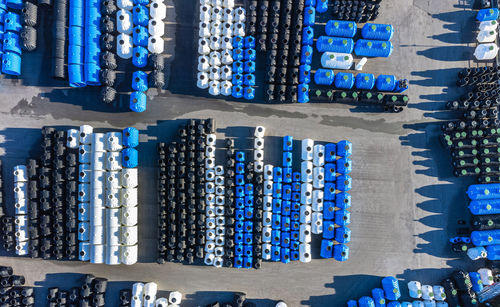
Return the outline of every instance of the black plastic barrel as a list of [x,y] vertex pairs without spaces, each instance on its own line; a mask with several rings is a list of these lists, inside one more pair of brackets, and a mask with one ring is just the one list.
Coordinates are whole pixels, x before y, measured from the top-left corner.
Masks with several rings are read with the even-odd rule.
[[116,73],[114,70],[108,69],[102,69],[100,73],[100,77],[101,83],[107,86],[111,86],[110,87],[114,86],[116,79]]
[[164,69],[165,65],[164,59],[163,55],[159,54],[152,54],[149,58],[149,65],[152,69],[161,71]]
[[28,51],[33,51],[36,49],[37,45],[37,31],[34,27],[26,25],[22,28],[20,35],[22,49]]
[[106,52],[101,53],[100,63],[102,68],[112,69],[113,70],[117,68],[117,62],[115,54],[109,51],[104,51]]
[[107,16],[114,14],[117,10],[117,8],[114,0],[103,0],[101,4],[101,13],[104,15],[109,15]]
[[165,85],[165,78],[164,73],[160,70],[154,70],[150,75],[150,82],[151,86],[156,88],[159,90],[163,89]]
[[113,34],[107,33],[105,34],[103,34],[100,38],[100,45],[102,50],[113,51],[115,46],[115,37]]
[[31,26],[36,26],[38,21],[38,5],[34,3],[26,1],[22,9],[22,20],[24,24]]
[[101,30],[103,34],[107,33],[111,33],[112,34],[115,30],[115,23],[112,17],[110,16],[105,16],[105,17],[101,19]]
[[108,104],[109,104],[116,100],[117,93],[115,89],[111,87],[107,86],[104,86],[101,91],[100,96],[100,100],[105,103]]

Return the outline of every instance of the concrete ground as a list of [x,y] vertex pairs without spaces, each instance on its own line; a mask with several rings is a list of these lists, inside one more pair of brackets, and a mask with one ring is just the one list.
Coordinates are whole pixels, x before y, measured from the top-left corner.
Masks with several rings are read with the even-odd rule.
[[[453,178],[448,153],[439,145],[440,122],[454,115],[444,109],[445,102],[461,95],[454,85],[459,68],[479,65],[472,62],[474,17],[469,0],[384,0],[378,22],[392,23],[396,30],[393,41],[395,49],[390,59],[373,59],[364,67],[366,72],[395,74],[410,79],[410,106],[400,114],[385,114],[369,107],[332,104],[272,105],[235,102],[210,98],[194,86],[194,30],[196,1],[172,0],[169,7],[171,17],[168,28],[171,66],[166,69],[170,76],[169,90],[152,93],[145,114],[135,114],[103,106],[97,101],[95,88],[71,89],[50,79],[50,46],[41,44],[38,52],[23,57],[23,79],[2,78],[0,84],[0,156],[8,169],[36,152],[42,126],[74,126],[89,124],[97,128],[123,128],[132,124],[141,130],[140,265],[114,267],[77,262],[46,261],[1,256],[0,264],[13,266],[16,274],[23,274],[31,285],[68,287],[81,277],[80,273],[91,273],[114,281],[108,296],[108,305],[113,306],[119,288],[130,285],[132,281],[154,281],[165,291],[178,290],[185,294],[185,306],[196,306],[230,298],[230,291],[243,291],[260,306],[271,306],[272,300],[284,299],[291,306],[343,306],[348,299],[368,295],[371,288],[380,285],[380,277],[392,275],[407,281],[417,278],[423,282],[434,284],[458,265],[469,269],[473,264],[450,251],[447,239],[455,233],[458,219],[467,218],[465,187],[473,180]],[[327,142],[349,139],[353,142],[352,237],[350,260],[344,263],[315,258],[311,263],[264,263],[262,270],[220,269],[171,263],[156,265],[156,221],[155,142],[171,140],[183,118],[216,118],[219,136],[238,137],[237,146],[248,146],[243,137],[250,135],[252,126],[261,125],[267,127],[267,148],[279,143],[281,136],[291,135],[296,139],[310,138]],[[273,162],[280,158],[267,150],[266,161]],[[11,176],[6,174],[5,183],[11,182]]]

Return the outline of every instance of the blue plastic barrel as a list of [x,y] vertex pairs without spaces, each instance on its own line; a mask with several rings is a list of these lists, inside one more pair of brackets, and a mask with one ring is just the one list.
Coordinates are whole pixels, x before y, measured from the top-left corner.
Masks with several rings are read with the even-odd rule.
[[472,284],[472,290],[478,293],[483,289],[483,285],[480,274],[477,272],[469,272],[470,279]]
[[312,27],[308,26],[303,28],[302,41],[302,45],[311,46],[313,45],[314,34],[314,30]]
[[361,32],[362,36],[364,39],[388,41],[392,39],[394,33],[394,29],[392,25],[388,24],[382,24],[366,23],[363,27]]
[[332,240],[324,239],[321,242],[320,256],[323,258],[331,258],[333,257],[333,253],[334,243]]
[[342,158],[337,160],[336,163],[336,168],[337,172],[343,175],[351,173],[352,169],[352,160],[348,157],[344,157]]
[[243,67],[244,72],[248,74],[249,73],[254,73],[256,70],[256,66],[255,61],[251,60],[244,62]]
[[333,182],[336,181],[336,165],[333,163],[326,163],[324,166],[324,172],[325,176],[324,177],[325,181],[329,182]]
[[93,44],[99,47],[100,41],[101,32],[99,28],[95,26],[86,26],[84,29],[84,39],[86,46],[86,48],[89,44]]
[[253,74],[244,74],[243,77],[243,84],[246,86],[255,86],[255,75]]
[[142,26],[135,26],[133,30],[133,45],[136,46],[140,46],[147,47],[148,45],[148,36],[149,36],[147,28]]
[[93,43],[87,43],[84,50],[84,62],[86,63],[90,63],[99,64],[100,62],[100,52],[101,54],[100,46],[92,42]]
[[19,54],[11,52],[4,52],[2,55],[2,72],[6,74],[18,76],[21,74],[21,57]]
[[134,112],[142,112],[146,110],[147,97],[145,93],[136,91],[132,93],[130,97],[130,109]]
[[386,302],[384,296],[384,290],[380,288],[375,288],[371,290],[372,297],[373,299],[376,307],[384,307],[386,306]]
[[424,303],[421,301],[413,301],[411,306],[414,307],[425,307]]
[[22,28],[20,15],[16,13],[12,12],[7,12],[4,16],[4,30],[5,32],[10,31],[18,33]]
[[232,81],[233,86],[238,85],[243,85],[243,74],[234,74],[233,72]]
[[146,66],[148,61],[148,50],[145,48],[140,46],[138,47],[134,47],[133,49],[133,53],[132,62],[134,66],[141,68]]
[[147,7],[146,7],[142,5],[135,5],[133,9],[132,16],[134,26],[135,25],[140,25],[146,27],[148,26],[149,20],[149,13]]
[[148,76],[145,72],[141,71],[134,71],[132,77],[132,90],[144,92],[148,90]]
[[396,77],[393,75],[379,75],[377,78],[376,82],[376,86],[377,90],[385,92],[392,92],[395,90],[396,84]]
[[232,87],[232,95],[233,97],[239,99],[237,98],[242,98],[243,96],[243,88],[241,86],[237,85]]
[[122,138],[123,146],[127,147],[128,148],[134,148],[138,146],[139,144],[139,130],[134,127],[128,127],[123,130],[122,134]]
[[7,7],[12,9],[19,10],[23,8],[23,1],[21,0],[6,0],[5,3]]
[[138,151],[134,148],[126,148],[121,151],[122,157],[122,166],[126,168],[134,168],[138,166]]
[[243,49],[244,47],[244,38],[240,36],[235,36],[232,41],[232,45],[233,49]]
[[391,300],[398,300],[401,296],[401,294],[398,281],[395,277],[390,276],[382,279],[382,287],[384,290],[385,295],[386,299]]
[[371,40],[359,39],[355,44],[354,51],[357,56],[376,57],[382,57],[386,58],[390,56],[393,50],[393,44],[389,41],[381,41]]
[[357,89],[370,90],[375,86],[375,78],[373,74],[367,73],[359,73],[356,77],[355,81],[355,85]]
[[244,91],[243,98],[247,100],[253,100],[255,97],[255,88],[247,86],[242,90]]
[[102,16],[101,15],[99,6],[95,6],[86,6],[84,11],[85,13],[84,27],[86,28],[89,27],[100,28],[100,21]]
[[241,61],[234,61],[232,65],[232,74],[243,74],[244,70],[244,63]]
[[316,84],[319,85],[329,85],[329,86],[333,84],[335,77],[334,71],[330,69],[318,68],[320,69],[317,69],[314,75],[314,79]]
[[499,260],[500,260],[500,245],[490,245],[485,247],[487,252],[487,259],[492,261]]
[[311,76],[310,78],[311,72],[311,66],[307,64],[303,64],[299,66],[299,83],[303,83],[308,84],[311,82]]
[[337,155],[341,157],[346,157],[351,155],[352,153],[352,144],[351,142],[346,140],[341,140],[343,141],[338,142],[336,147],[337,151]]
[[406,79],[401,79],[396,82],[396,87],[394,91],[398,93],[402,93],[408,89],[409,87],[409,81]]
[[497,20],[499,16],[499,12],[498,8],[490,8],[488,9],[483,9],[479,10],[479,11],[476,18],[479,22],[486,21]]
[[255,38],[252,36],[246,36],[244,40],[244,48],[247,49],[255,49]]
[[355,79],[353,74],[351,73],[339,72],[335,77],[335,87],[339,88],[340,89],[351,89],[354,85],[354,83]]
[[101,84],[100,81],[100,72],[101,70],[98,64],[92,63],[84,63],[84,76],[86,84],[92,86],[98,86]]
[[299,103],[308,103],[309,101],[309,85],[304,83],[298,85],[298,92],[297,94]]
[[3,31],[3,26],[5,14],[8,12],[4,10],[5,9],[0,8],[0,22],[2,25],[2,33]]
[[339,243],[348,243],[350,242],[351,234],[351,230],[348,228],[344,226],[337,228],[335,232],[335,241],[337,241]]
[[316,47],[319,52],[332,52],[345,53],[349,54],[353,52],[354,47],[354,43],[353,39],[349,38],[334,37],[324,36],[320,36],[316,42]]
[[0,0],[0,9],[4,10],[5,12],[7,9],[6,0]]
[[74,26],[70,26],[68,30],[69,41],[69,45],[78,46],[84,46],[84,31],[82,27]]
[[347,303],[347,307],[358,307],[357,301],[353,300],[349,300]]
[[283,263],[289,263],[290,261],[290,250],[291,249],[282,247],[280,251],[281,261]]
[[486,199],[482,200],[474,200],[470,202],[469,207],[470,210],[473,215],[479,215],[496,214],[500,214],[500,199]]
[[83,28],[84,26],[84,7],[79,7],[78,5],[78,1],[70,1],[69,4],[69,26],[77,26]]
[[[332,239],[332,241],[335,237],[335,225],[334,221],[328,220],[324,220],[323,229],[323,238],[326,239]],[[332,212],[329,210],[328,210],[327,214],[333,216]],[[330,202],[326,202],[324,203],[328,203]]]
[[358,300],[359,306],[360,307],[375,307],[375,305],[374,301],[371,297],[367,296],[363,296]]
[[234,259],[234,268],[242,268],[243,266],[243,261],[244,261],[242,256],[235,256]]
[[349,248],[347,245],[343,244],[339,244],[334,246],[334,259],[341,262],[345,261],[349,259]]
[[4,33],[3,46],[3,52],[8,52],[15,53],[19,55],[21,55],[21,48],[19,42],[19,36],[17,33],[11,32],[6,32]]
[[149,4],[149,0],[133,0],[134,5],[147,5]]
[[69,85],[72,87],[85,87],[86,85],[84,77],[83,68],[83,64],[72,64],[68,65],[68,73]]
[[303,46],[301,52],[301,56],[300,63],[302,64],[306,64],[310,65],[312,62],[313,51],[313,47],[311,46]]
[[387,307],[400,307],[402,306],[400,302],[396,301],[391,301],[387,303]]
[[471,233],[471,237],[472,243],[476,246],[486,246],[491,245],[500,244],[500,229],[496,229],[494,230],[476,231],[472,231]]
[[335,211],[335,224],[339,225],[340,226],[346,226],[350,224],[351,223],[350,216],[350,212],[344,209],[339,210]]
[[69,45],[68,50],[68,64],[83,64],[84,62],[84,51],[82,46],[74,45]]
[[335,204],[335,206],[342,209],[347,209],[351,207],[351,197],[349,193],[343,192],[341,192],[336,195]]
[[233,60],[236,61],[244,61],[244,49],[240,48],[234,48],[232,54]]
[[318,0],[316,3],[316,12],[319,13],[325,13],[328,9],[328,0]]
[[346,175],[340,175],[342,176],[338,176],[336,182],[337,189],[340,191],[347,191],[351,190],[352,186],[352,180],[350,176]]
[[255,61],[256,57],[256,50],[254,49],[246,49],[244,52],[244,60],[247,61]]
[[311,6],[308,6],[304,8],[304,12],[303,25],[306,26],[313,26],[315,25],[316,11],[315,7]]
[[351,21],[333,20],[329,20],[331,21],[328,21],[325,27],[325,31],[328,36],[345,37],[349,38],[353,38],[355,35],[357,31],[357,26],[355,22]]
[[492,199],[500,198],[500,183],[494,183],[490,184],[480,184],[470,185],[466,193],[471,200]]

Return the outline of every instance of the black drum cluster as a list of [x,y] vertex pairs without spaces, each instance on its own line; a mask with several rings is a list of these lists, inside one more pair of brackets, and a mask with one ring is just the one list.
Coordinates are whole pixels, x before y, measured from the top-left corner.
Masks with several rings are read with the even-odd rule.
[[378,17],[381,0],[336,0],[332,2],[332,9],[333,18],[337,20],[343,20],[354,21],[359,23],[363,23],[374,20]]
[[57,79],[67,79],[67,68],[65,65],[67,61],[68,55],[68,14],[69,0],[54,0],[53,11],[53,31],[54,35],[53,46],[53,77]]
[[500,74],[496,67],[478,67],[480,68],[465,69],[459,73],[457,85],[469,88],[468,93],[458,99],[447,104],[447,108],[460,114],[460,120],[445,123],[442,127],[443,132],[442,143],[451,151],[452,161],[455,176],[477,176],[480,183],[500,182],[500,121],[498,117],[498,107],[500,101],[498,97],[499,89],[498,82]]
[[21,10],[21,15],[22,19],[23,27],[20,33],[20,37],[21,45],[22,49],[26,51],[34,51],[37,47],[37,30],[36,28],[38,24],[38,4],[30,1],[23,2],[23,7]]
[[13,271],[12,267],[6,266],[0,266],[0,306],[24,306],[28,307],[35,306],[35,300],[33,288],[24,286],[25,282],[25,278],[23,276],[13,275]]
[[69,290],[63,290],[57,287],[48,288],[47,302],[47,306],[51,307],[62,306],[96,307],[105,306],[105,297],[108,281],[107,279],[103,278],[95,277],[89,274],[85,276],[81,286],[72,288]]
[[266,52],[266,73],[265,75],[267,87],[266,94],[264,98],[268,101],[286,102],[297,102],[297,93],[299,81],[299,66],[300,66],[303,20],[304,0],[296,1],[289,0],[285,1],[272,0],[270,1],[257,1],[253,0],[248,2],[246,20],[247,24],[246,28],[247,34],[255,37],[257,42],[256,47],[257,51]]
[[[27,193],[26,204],[19,202],[14,206],[17,213],[27,216],[27,222],[26,229],[17,224],[18,217],[3,216],[0,220],[3,244],[6,250],[11,251],[15,247],[17,255],[28,255],[33,258],[54,259],[67,259],[72,260],[77,259],[78,253],[77,227],[78,179],[78,153],[76,149],[71,149],[66,146],[66,131],[57,131],[53,128],[45,127],[42,131],[42,156],[38,159],[29,159],[26,166],[27,176]],[[16,241],[23,241],[20,237],[26,237],[28,242],[25,251],[24,245],[16,245]]]
[[117,66],[116,53],[114,53],[116,42],[115,43],[116,35],[115,15],[117,10],[117,7],[114,0],[106,0],[101,2],[101,29],[100,44],[102,52],[100,58],[100,64],[101,68],[100,77],[101,84],[103,85],[100,95],[100,100],[108,105],[116,100],[117,91],[115,87],[116,83],[116,72]]

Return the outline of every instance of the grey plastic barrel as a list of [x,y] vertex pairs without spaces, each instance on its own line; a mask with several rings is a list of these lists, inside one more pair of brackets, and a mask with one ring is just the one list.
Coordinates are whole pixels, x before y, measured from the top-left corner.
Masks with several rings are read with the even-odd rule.
[[102,53],[101,54],[100,63],[102,68],[110,69],[114,69],[113,70],[117,68],[117,63],[115,54],[109,51],[107,51]]
[[38,19],[38,8],[37,4],[30,2],[26,1],[22,10],[22,20],[24,24],[35,27],[37,25]]
[[116,71],[109,69],[102,69],[100,75],[102,85],[103,84],[110,87],[114,86],[116,79]]
[[100,39],[100,46],[103,51],[105,50],[110,51],[114,50],[115,44],[115,36],[109,33],[105,34],[103,34]]
[[55,58],[54,56],[52,67],[53,65],[53,70],[52,74],[53,78],[57,79],[61,79],[65,80],[67,77],[67,70],[66,70],[64,58]]
[[163,70],[165,66],[165,60],[162,54],[152,54],[149,59],[150,65],[154,70]]
[[65,58],[67,53],[67,42],[66,40],[62,40],[56,39],[55,42],[55,47],[53,56],[56,58]]
[[101,30],[103,34],[106,33],[113,33],[115,30],[115,23],[112,17],[108,16],[105,16],[105,17],[101,19]]
[[33,51],[36,49],[37,45],[37,31],[34,27],[25,25],[22,29],[20,34],[21,46],[23,50],[29,51]]
[[159,90],[163,89],[165,85],[165,78],[164,73],[160,70],[153,70],[153,71],[150,75],[150,79],[149,83],[151,84],[151,87],[154,87],[158,89]]
[[107,86],[104,86],[101,91],[100,96],[100,100],[105,103],[108,104],[109,104],[116,100],[117,93],[115,89],[111,87]]
[[101,13],[104,15],[108,15],[108,16],[113,14],[116,13],[117,9],[117,7],[114,0],[105,0],[101,2]]

